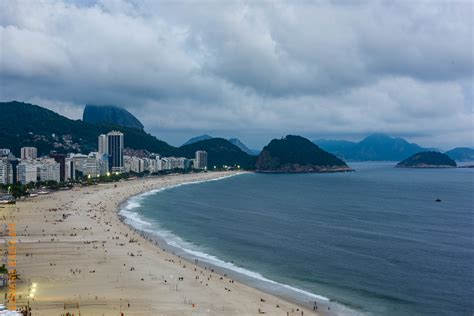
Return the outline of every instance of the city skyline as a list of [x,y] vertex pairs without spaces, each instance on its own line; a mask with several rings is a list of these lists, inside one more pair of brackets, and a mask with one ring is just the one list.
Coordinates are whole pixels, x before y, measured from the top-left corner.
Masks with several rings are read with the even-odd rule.
[[[233,2],[227,3],[207,2],[188,11],[183,3],[112,1],[0,2],[0,16],[3,54],[0,66],[1,101],[18,100],[43,105],[73,119],[80,118],[85,104],[114,104],[126,108],[141,120],[148,132],[177,146],[191,137],[203,134],[225,137],[238,137],[251,148],[260,148],[271,139],[290,134],[303,135],[311,139],[320,138],[358,140],[371,133],[378,132],[406,138],[421,145],[446,149],[459,146],[473,146],[473,80],[472,3],[468,1],[395,3],[364,1],[347,4],[340,2],[307,2],[299,4],[288,2]],[[34,50],[25,47],[23,43],[36,46]]]

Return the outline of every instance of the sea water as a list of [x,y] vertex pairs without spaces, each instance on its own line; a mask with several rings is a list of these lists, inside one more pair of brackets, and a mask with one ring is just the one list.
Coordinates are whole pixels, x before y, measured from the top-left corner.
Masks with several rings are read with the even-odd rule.
[[316,302],[321,309],[331,307],[330,314],[418,315],[472,315],[474,310],[474,169],[394,169],[394,163],[352,163],[357,172],[332,174],[248,174],[212,181],[153,191],[129,200],[121,211],[129,223],[140,229],[154,233],[183,255],[220,268],[244,282],[275,294],[311,306]]

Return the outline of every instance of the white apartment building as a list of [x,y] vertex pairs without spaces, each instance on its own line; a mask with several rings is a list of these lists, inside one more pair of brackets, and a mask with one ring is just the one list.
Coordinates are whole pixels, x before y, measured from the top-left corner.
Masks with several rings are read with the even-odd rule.
[[5,159],[0,159],[0,184],[8,184],[12,182],[10,179],[9,174],[9,166],[7,165],[11,164]]
[[17,165],[17,175],[18,179],[16,180],[22,184],[27,184],[31,182],[36,182],[37,180],[38,172],[37,167],[34,163],[24,161]]
[[74,162],[72,158],[66,158],[65,163],[65,180],[75,180],[75,169]]
[[103,134],[102,134],[98,136],[98,153],[101,154],[108,154],[108,140],[107,135]]
[[100,162],[96,157],[95,153],[92,153],[88,155],[81,154],[77,154],[71,155],[70,159],[72,159],[73,163],[74,169],[81,172],[85,176],[93,176],[95,177],[100,174],[101,169]]
[[55,181],[59,182],[60,180],[60,164],[58,163],[53,159],[43,159],[38,163],[37,164],[37,174],[39,175],[40,181]]
[[205,151],[196,151],[195,156],[195,161],[194,168],[197,169],[207,169],[207,152]]

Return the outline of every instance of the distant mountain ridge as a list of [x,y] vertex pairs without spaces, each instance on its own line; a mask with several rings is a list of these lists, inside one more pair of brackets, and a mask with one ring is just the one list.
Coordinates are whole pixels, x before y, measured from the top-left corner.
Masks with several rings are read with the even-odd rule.
[[473,148],[465,147],[458,147],[451,150],[445,152],[445,154],[449,156],[452,159],[458,161],[474,161],[474,150]]
[[229,141],[230,142],[238,147],[243,151],[250,155],[258,155],[260,151],[252,149],[250,149],[242,142],[237,138],[230,138]]
[[416,144],[407,142],[407,141],[401,138],[393,138],[384,134],[373,134],[358,142],[322,140],[315,140],[314,142],[322,148],[345,160],[360,161],[399,161],[405,159],[414,154],[419,152],[429,150]]
[[351,170],[346,163],[334,155],[323,150],[307,139],[300,136],[288,135],[281,139],[273,139],[269,144],[264,147],[257,160],[256,168],[258,172],[276,172],[293,173],[316,172],[326,172],[349,171]]
[[206,140],[214,138],[213,137],[206,134],[198,136],[194,137],[193,137],[184,143],[182,146],[188,145],[201,141]]
[[83,114],[83,121],[87,123],[96,124],[108,124],[139,129],[143,130],[144,128],[143,124],[133,115],[125,109],[117,106],[111,105],[95,105],[89,104],[85,106]]
[[[240,148],[243,151],[250,155],[258,155],[260,151],[258,150],[253,149],[249,149],[244,143],[237,138],[232,138],[228,139],[228,141],[233,144]],[[206,134],[199,136],[193,137],[184,143],[183,146],[192,144],[199,141],[211,139],[216,138]]]

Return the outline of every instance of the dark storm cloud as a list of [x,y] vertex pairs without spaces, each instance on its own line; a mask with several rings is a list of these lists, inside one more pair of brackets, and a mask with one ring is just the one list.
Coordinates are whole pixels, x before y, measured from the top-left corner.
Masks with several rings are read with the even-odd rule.
[[[176,132],[178,144],[188,130],[188,135],[217,130],[222,135],[244,135],[248,143],[257,145],[269,138],[290,132],[313,136],[332,135],[351,137],[377,131],[409,136],[434,145],[472,144],[473,28],[472,2],[422,1],[411,2],[357,1],[348,3],[336,1],[272,2],[229,1],[179,2],[103,0],[99,1],[0,1],[0,96],[3,100],[16,99],[37,102],[77,119],[85,103],[111,103],[125,106],[140,118],[150,132],[169,136]],[[256,136],[239,131],[244,129]]]

